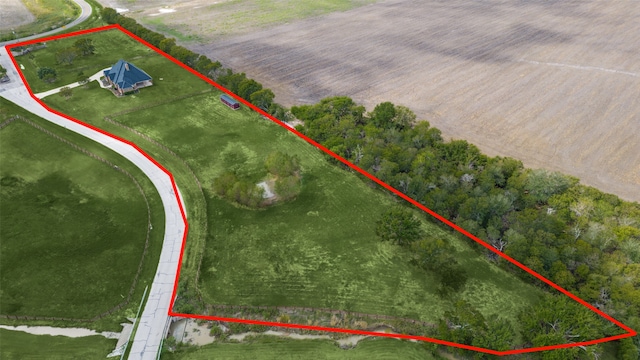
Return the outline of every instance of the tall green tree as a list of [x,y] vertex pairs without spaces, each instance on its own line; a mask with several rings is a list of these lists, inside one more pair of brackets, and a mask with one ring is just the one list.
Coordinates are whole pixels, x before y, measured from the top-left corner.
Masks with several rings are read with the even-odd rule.
[[104,21],[110,24],[114,24],[116,23],[119,16],[120,16],[115,9],[107,7],[106,7],[101,10],[100,14],[101,16]]
[[43,67],[39,68],[37,73],[39,78],[46,82],[54,82],[56,79],[57,73],[55,69],[47,67]]
[[384,213],[376,223],[376,235],[380,237],[383,241],[389,241],[401,245],[408,245],[420,239],[424,236],[421,226],[420,220],[416,218],[412,211],[402,207],[397,206]]
[[[564,296],[554,296],[548,295],[532,308],[528,308],[518,316],[523,329],[522,334],[525,341],[533,346],[543,346],[577,342],[591,340],[604,337],[604,325],[594,313]],[[601,350],[597,346],[582,350],[576,347],[544,353],[542,358],[546,360],[565,359],[578,359],[581,351],[592,352],[597,352]]]
[[386,129],[391,127],[393,118],[396,116],[396,110],[394,105],[390,102],[384,102],[377,105],[376,106],[373,111],[370,115],[371,122],[379,128]]
[[[269,89],[263,89],[254,92],[250,94],[250,102],[260,108],[263,109],[269,110],[275,96],[273,92]],[[282,120],[284,119],[279,119]]]
[[294,155],[294,156],[278,151],[274,151],[268,155],[265,161],[265,166],[268,171],[273,174],[279,177],[286,177],[294,175],[300,171],[300,166],[298,157]]
[[76,48],[72,47],[67,47],[69,48],[64,48],[56,52],[55,57],[56,55],[56,60],[58,63],[65,64],[69,65],[72,64],[75,59],[78,55],[78,51]]
[[82,56],[86,56],[94,54],[95,50],[95,46],[92,44],[92,40],[88,38],[84,38],[82,39],[78,39],[78,40],[74,42],[74,46]]
[[256,81],[252,79],[244,79],[239,83],[238,88],[237,94],[241,97],[246,100],[251,100],[250,96],[254,93],[262,89],[262,85]]
[[166,53],[170,53],[171,49],[175,46],[176,46],[176,42],[174,38],[166,38],[159,42],[158,48],[162,51]]

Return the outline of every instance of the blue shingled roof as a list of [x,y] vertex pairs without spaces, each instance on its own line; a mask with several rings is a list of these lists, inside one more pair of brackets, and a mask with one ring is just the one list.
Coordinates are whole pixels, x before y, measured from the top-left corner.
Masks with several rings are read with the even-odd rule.
[[142,70],[136,67],[136,66],[121,59],[109,70],[104,70],[104,75],[107,77],[121,89],[126,89],[131,87],[138,82],[144,81],[153,79],[149,75]]
[[233,105],[238,104],[239,104],[239,102],[228,95],[226,94],[224,94],[219,97],[222,99],[223,99],[229,103]]

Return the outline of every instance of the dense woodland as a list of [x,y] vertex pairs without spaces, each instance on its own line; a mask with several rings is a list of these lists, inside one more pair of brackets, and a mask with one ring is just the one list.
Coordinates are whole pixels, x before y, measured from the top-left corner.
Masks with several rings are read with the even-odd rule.
[[[426,206],[432,209],[559,285],[633,328],[640,328],[640,204],[621,201],[618,197],[579,184],[577,179],[558,173],[524,168],[521,162],[508,158],[484,156],[475,146],[462,140],[444,141],[439,130],[431,127],[427,121],[416,122],[416,117],[409,109],[386,102],[378,105],[370,114],[347,97],[335,97],[322,100],[319,104],[293,107],[291,112],[304,123],[298,130]],[[601,325],[593,314],[560,296],[553,296],[521,316],[525,345],[539,346],[576,341],[616,334],[618,329]],[[458,304],[456,311],[449,314],[441,333],[452,340],[478,345],[491,343],[494,348],[508,348],[513,345],[504,338],[497,337],[494,327],[504,328],[499,319],[478,319],[481,315],[464,304]],[[436,259],[447,244],[406,235],[409,243],[397,242],[414,248],[418,263],[435,268],[443,264],[455,268],[455,261]],[[579,348],[543,353],[541,357],[547,359],[592,358],[601,350],[596,346],[588,349],[589,355]],[[638,338],[621,340],[619,359],[638,359]],[[484,248],[477,245],[478,251],[529,282],[533,278]],[[485,339],[476,334],[494,335]]]
[[[559,285],[634,329],[640,329],[640,204],[623,201],[617,197],[580,184],[578,179],[546,170],[525,169],[519,160],[483,155],[474,145],[462,140],[445,141],[438,130],[425,121],[416,122],[416,116],[408,108],[387,102],[377,105],[370,113],[347,97],[328,98],[315,105],[293,107],[290,112],[273,101],[274,93],[241,73],[234,73],[220,64],[176,44],[175,40],[149,30],[109,8],[103,8],[101,17],[109,23],[116,23],[281,120],[289,120],[291,113],[304,122],[297,129],[336,153],[445,217]],[[598,316],[564,296],[550,295],[538,305],[520,316],[522,343],[516,343],[516,337],[509,323],[498,317],[487,319],[464,302],[458,302],[440,323],[439,336],[453,341],[501,350],[524,346],[539,346],[582,341],[621,333],[620,329],[601,320]],[[399,207],[382,216],[375,226],[382,241],[392,241],[413,250],[415,264],[429,271],[440,271],[443,296],[453,296],[464,284],[465,275],[458,272],[455,260],[447,257],[447,244],[437,239],[423,239],[419,233],[398,237],[394,233],[413,221]],[[596,359],[602,353],[602,345],[528,354],[527,358],[556,359]],[[637,360],[640,336],[619,341],[616,358],[626,360]],[[478,244],[478,252],[531,283],[532,277]],[[399,222],[397,229],[390,228],[389,219]],[[485,355],[468,353],[481,358]]]

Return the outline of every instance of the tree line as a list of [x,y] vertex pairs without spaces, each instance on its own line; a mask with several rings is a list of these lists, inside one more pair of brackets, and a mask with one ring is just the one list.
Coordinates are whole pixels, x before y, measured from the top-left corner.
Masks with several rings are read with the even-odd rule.
[[[370,113],[347,97],[331,97],[314,105],[294,106],[290,111],[305,124],[297,126],[298,130],[424,205],[430,208],[559,285],[633,328],[640,329],[640,204],[623,201],[617,197],[580,184],[578,179],[555,172],[538,169],[525,169],[520,161],[505,157],[489,157],[481,153],[477,147],[463,140],[444,141],[440,131],[425,121],[416,122],[416,116],[409,109],[386,102],[379,104]],[[596,337],[617,334],[619,329],[594,322],[588,310],[573,309],[573,304],[553,297],[542,302],[539,309],[522,314],[521,322],[531,325],[523,339],[526,346],[531,346],[587,340],[597,331]],[[435,239],[423,239],[410,231],[403,240],[398,240],[398,231],[390,229],[408,219],[388,213],[377,224],[384,238],[412,248],[416,263],[422,266],[437,266],[446,246]],[[525,281],[531,282],[531,276],[474,242],[475,249],[508,271],[513,271]],[[620,340],[618,359],[637,359],[640,340],[636,338]],[[585,350],[567,350],[561,353],[566,359],[594,357],[603,350],[600,346],[592,346]],[[456,333],[455,320],[462,315],[449,314],[448,335],[467,343],[473,343],[472,339]],[[557,324],[570,324],[572,316],[591,324],[588,331],[568,330]],[[491,329],[490,319],[470,320],[465,328]],[[548,326],[533,326],[542,311],[549,316]],[[547,352],[536,356],[550,360],[561,352]],[[475,313],[461,304],[462,312]]]

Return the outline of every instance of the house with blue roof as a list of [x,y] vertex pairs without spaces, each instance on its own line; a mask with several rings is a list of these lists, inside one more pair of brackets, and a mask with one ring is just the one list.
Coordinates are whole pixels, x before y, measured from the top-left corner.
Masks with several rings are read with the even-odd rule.
[[119,96],[136,91],[141,88],[151,86],[152,84],[152,78],[145,72],[134,65],[121,59],[110,69],[104,71],[105,78],[105,82],[112,86],[113,93]]

